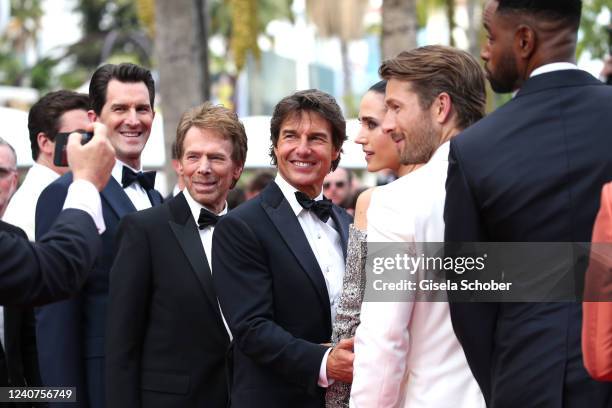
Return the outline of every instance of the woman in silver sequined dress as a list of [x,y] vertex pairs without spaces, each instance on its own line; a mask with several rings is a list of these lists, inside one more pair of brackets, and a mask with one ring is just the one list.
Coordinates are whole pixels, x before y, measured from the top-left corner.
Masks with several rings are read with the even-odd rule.
[[[365,288],[365,278],[367,212],[373,187],[363,192],[359,197],[356,204],[354,222],[350,227],[345,272],[343,280],[343,287],[333,327],[332,342],[335,346],[342,339],[352,338],[360,321],[359,316]],[[360,104],[359,119],[361,126],[359,134],[355,142],[362,145],[369,172],[376,172],[385,169],[389,169],[399,176],[405,175],[414,169],[414,166],[401,165],[399,156],[395,143],[388,135],[383,133],[381,126],[386,110],[384,102],[386,81],[380,81],[369,89],[362,99]],[[326,408],[332,408],[349,407],[350,384],[340,382],[336,382],[327,388],[326,397]]]

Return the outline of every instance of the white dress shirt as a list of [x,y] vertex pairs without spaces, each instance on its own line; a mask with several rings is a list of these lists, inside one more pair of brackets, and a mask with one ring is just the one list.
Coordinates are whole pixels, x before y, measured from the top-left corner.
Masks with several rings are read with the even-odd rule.
[[567,62],[558,62],[556,63],[551,63],[543,65],[533,70],[530,75],[530,78],[542,74],[557,71],[564,70],[568,70],[579,69],[575,64]]
[[[444,302],[364,302],[361,311],[361,323],[356,332],[355,343],[354,377],[351,393],[350,407],[426,407],[430,408],[455,407],[476,408],[485,406],[483,396],[468,366],[466,358],[452,328],[448,303]],[[438,148],[429,162],[417,170],[373,191],[367,214],[368,223],[367,238],[369,242],[444,242],[444,224],[443,217],[449,146],[448,142]]]
[[[149,208],[152,206],[146,191],[138,182],[134,182],[123,189],[135,207],[138,211]],[[137,173],[143,170],[141,169],[134,169],[117,159],[110,175],[122,186],[122,180],[123,168],[124,166]]]
[[77,180],[72,182],[68,189],[67,195],[63,205],[63,209],[73,208],[82,210],[86,212],[91,216],[95,223],[99,234],[102,234],[105,230],[105,224],[102,211],[102,207],[100,195],[97,189],[91,182],[83,180]]
[[2,220],[23,229],[31,242],[35,240],[35,217],[37,201],[42,192],[47,186],[61,176],[51,169],[35,162],[29,170],[18,190],[16,191],[8,205]]
[[[212,240],[214,229],[212,225],[202,229],[198,229],[199,234],[211,273],[212,274],[211,252],[212,246]],[[223,210],[217,214],[213,211],[203,206],[194,200],[187,189],[183,190],[184,195],[195,221],[196,225],[198,225],[198,220],[202,207],[214,214],[221,216],[227,214],[228,210],[227,202],[226,202]],[[225,327],[231,341],[233,337],[219,304],[219,309]]]
[[[312,212],[304,209],[297,200],[295,194],[298,190],[287,182],[279,173],[274,180],[296,216],[319,265],[324,277],[329,297],[332,323],[335,319],[337,304],[341,293],[345,266],[341,238],[335,227],[335,223],[331,217],[324,223]],[[318,386],[327,387],[331,382],[327,380],[326,369],[327,358],[331,349],[329,349],[324,356],[320,368]],[[322,191],[314,200],[321,200],[323,196]]]

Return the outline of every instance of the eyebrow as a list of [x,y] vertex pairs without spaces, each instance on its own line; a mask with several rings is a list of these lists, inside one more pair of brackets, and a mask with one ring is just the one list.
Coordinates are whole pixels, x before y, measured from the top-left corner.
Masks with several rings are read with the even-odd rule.
[[359,119],[357,120],[362,121],[373,121],[373,122],[377,121],[377,119],[373,117],[369,116],[362,116],[357,118]]
[[400,102],[399,101],[393,98],[386,98],[384,102],[385,106],[386,106],[390,104],[398,104],[399,106]]

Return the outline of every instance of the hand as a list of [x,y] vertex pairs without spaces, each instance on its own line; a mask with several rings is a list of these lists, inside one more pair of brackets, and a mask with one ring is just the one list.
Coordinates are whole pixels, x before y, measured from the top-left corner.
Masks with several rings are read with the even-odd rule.
[[87,131],[93,131],[94,135],[90,142],[81,146],[82,135],[76,132],[70,134],[67,145],[67,156],[70,167],[73,173],[73,179],[76,180],[82,179],[91,182],[100,191],[105,187],[110,177],[111,171],[115,162],[115,151],[107,137],[107,130],[105,126],[97,121],[87,126]]
[[353,375],[353,367],[354,355],[353,351],[354,341],[354,336],[353,338],[341,340],[331,351],[328,356],[326,368],[328,379],[332,379],[346,383],[352,383]]

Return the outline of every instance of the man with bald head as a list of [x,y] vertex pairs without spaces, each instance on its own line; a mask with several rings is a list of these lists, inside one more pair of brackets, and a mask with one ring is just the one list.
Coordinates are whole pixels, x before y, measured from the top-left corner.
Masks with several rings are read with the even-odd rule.
[[[512,100],[452,140],[450,146],[445,213],[445,241],[457,242],[589,242],[603,184],[612,179],[612,114],[612,89],[577,67],[575,63],[576,42],[581,10],[581,0],[488,0],[483,16],[488,39],[481,54],[491,86],[498,93],[517,92]],[[542,303],[531,303],[451,303],[451,316],[454,328],[489,407],[603,407],[612,404],[610,385],[594,382],[583,367],[580,345],[581,303]],[[534,268],[528,272],[533,279],[544,277],[545,270]],[[583,283],[576,279],[577,288]]]

